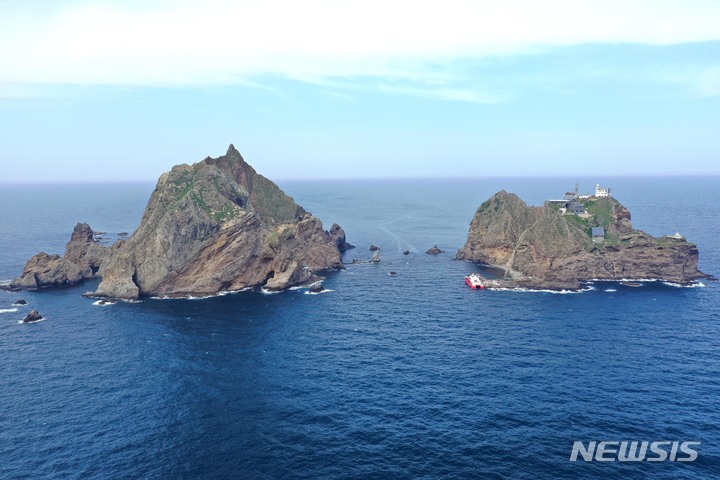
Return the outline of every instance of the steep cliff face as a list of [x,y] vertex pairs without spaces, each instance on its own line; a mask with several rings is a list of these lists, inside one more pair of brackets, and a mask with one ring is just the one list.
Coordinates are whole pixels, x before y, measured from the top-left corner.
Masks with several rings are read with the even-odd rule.
[[[645,279],[661,279],[685,284],[705,275],[697,270],[698,251],[696,246],[684,240],[666,237],[656,238],[632,228],[630,212],[613,198],[590,199],[584,202],[590,216],[586,219],[573,214],[565,215],[550,207],[529,207],[516,195],[501,191],[480,206],[472,219],[466,244],[455,256],[459,259],[479,262],[505,269],[522,285],[534,288],[578,288],[581,281],[593,279],[619,280],[624,278]],[[606,236],[593,242],[590,229],[594,226],[603,226]]]
[[102,246],[94,240],[94,233],[91,227],[86,223],[78,223],[74,229],[70,240],[66,245],[64,259],[73,263],[81,269],[84,278],[92,278],[100,269],[103,263],[108,260],[113,250],[119,248],[124,242],[120,240],[117,244],[110,248]]
[[256,172],[231,144],[226,155],[218,158],[209,158],[193,165],[179,165],[161,176],[147,206],[139,227],[102,269],[103,278],[95,295],[122,298],[136,298],[141,294],[164,295],[207,294],[259,285],[280,289],[304,282],[317,270],[342,267],[337,238],[323,230],[321,222],[299,206],[272,182]]

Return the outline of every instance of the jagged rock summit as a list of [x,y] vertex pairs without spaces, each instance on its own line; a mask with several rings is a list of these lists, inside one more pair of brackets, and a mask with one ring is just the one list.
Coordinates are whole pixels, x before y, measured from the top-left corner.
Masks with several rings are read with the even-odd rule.
[[139,227],[127,240],[121,240],[111,247],[103,247],[94,242],[92,229],[84,223],[77,226],[63,258],[42,253],[32,258],[14,285],[20,289],[74,283],[97,275],[103,278],[92,296],[132,300],[144,295],[177,296],[204,295],[262,285],[270,289],[282,289],[308,281],[320,270],[342,268],[341,250],[349,248],[342,228],[333,225],[332,233],[324,230],[320,221],[298,205],[275,184],[255,171],[231,144],[224,156],[206,159],[193,165],[178,165],[160,177],[148,203]]
[[225,156],[207,159],[193,165],[179,165],[161,176],[147,206],[140,225],[104,269],[102,281],[94,295],[105,297],[132,299],[142,294],[157,295],[179,295],[208,294],[260,285],[275,289],[282,289],[308,281],[319,270],[343,267],[338,246],[339,240],[323,229],[320,221],[298,205],[272,182],[255,171],[242,157],[232,144]]
[[495,194],[478,208],[471,222],[466,244],[457,253],[456,258],[502,268],[515,283],[529,288],[576,289],[586,280],[658,279],[684,284],[708,276],[697,270],[699,253],[696,245],[674,236],[656,238],[632,227],[630,211],[612,197],[582,199],[577,202],[585,213],[578,215],[549,206],[529,206],[516,195],[503,190]]

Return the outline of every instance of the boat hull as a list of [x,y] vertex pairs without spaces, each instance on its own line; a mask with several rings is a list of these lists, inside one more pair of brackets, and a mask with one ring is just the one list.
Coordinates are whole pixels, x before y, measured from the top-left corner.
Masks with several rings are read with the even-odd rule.
[[481,284],[474,283],[469,277],[470,276],[466,276],[465,279],[465,283],[472,289],[485,289],[485,286]]

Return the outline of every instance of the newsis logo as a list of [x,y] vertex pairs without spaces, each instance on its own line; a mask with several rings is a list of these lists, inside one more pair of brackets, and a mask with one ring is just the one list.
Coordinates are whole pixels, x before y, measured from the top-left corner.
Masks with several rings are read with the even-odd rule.
[[694,462],[698,457],[698,452],[694,447],[699,446],[701,442],[697,441],[615,441],[591,441],[586,444],[581,441],[574,441],[569,461],[576,462],[578,457],[587,462],[593,461],[602,462],[640,462],[644,461],[653,462],[673,461],[684,462]]

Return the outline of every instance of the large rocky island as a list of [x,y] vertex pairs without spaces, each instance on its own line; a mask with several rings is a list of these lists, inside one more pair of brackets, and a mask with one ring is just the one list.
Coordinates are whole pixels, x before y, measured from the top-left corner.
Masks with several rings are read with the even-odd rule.
[[698,270],[698,248],[678,235],[656,238],[632,227],[630,211],[603,190],[600,196],[588,195],[577,197],[569,193],[563,200],[545,202],[545,206],[529,206],[516,195],[503,190],[495,194],[478,208],[471,222],[466,244],[457,253],[456,258],[504,269],[508,284],[535,289],[578,289],[584,280],[658,279],[683,285],[708,276]]
[[132,300],[144,295],[186,296],[211,294],[262,285],[270,289],[283,289],[309,281],[317,271],[342,267],[341,252],[348,247],[343,229],[334,224],[329,232],[324,230],[321,222],[298,205],[275,184],[255,171],[231,144],[225,156],[207,159],[193,165],[179,165],[161,176],[145,210],[140,226],[127,241],[121,240],[109,248],[94,242],[93,230],[86,224],[77,224],[63,256],[39,253],[28,261],[20,278],[11,283],[12,288],[33,289],[50,286],[71,284],[97,276],[103,277],[93,296]]

